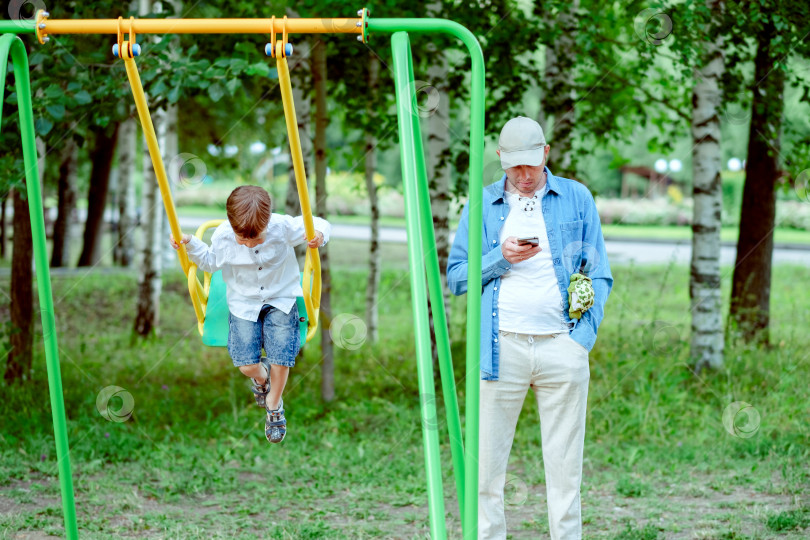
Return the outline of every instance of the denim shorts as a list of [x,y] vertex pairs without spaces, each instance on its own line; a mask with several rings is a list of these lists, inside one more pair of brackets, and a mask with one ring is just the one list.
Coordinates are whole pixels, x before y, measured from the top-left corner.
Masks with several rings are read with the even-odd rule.
[[228,351],[233,361],[234,366],[239,367],[260,363],[262,347],[264,348],[268,361],[272,364],[290,367],[295,366],[295,360],[300,348],[300,341],[299,318],[297,305],[293,305],[288,315],[279,309],[266,304],[262,307],[257,321],[253,322],[235,316],[229,313]]

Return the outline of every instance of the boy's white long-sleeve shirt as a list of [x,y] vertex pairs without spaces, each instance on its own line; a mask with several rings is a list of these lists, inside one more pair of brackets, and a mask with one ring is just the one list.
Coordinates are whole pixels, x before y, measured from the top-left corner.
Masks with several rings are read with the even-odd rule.
[[[256,322],[263,305],[268,304],[288,313],[303,291],[300,284],[300,271],[293,247],[306,242],[303,216],[295,217],[273,213],[268,224],[264,242],[252,248],[237,243],[233,229],[227,220],[217,227],[212,237],[211,246],[194,236],[186,246],[189,259],[205,272],[213,273],[222,269],[222,276],[227,288],[227,302],[230,311],[235,317]],[[327,221],[313,216],[315,229],[323,234],[324,242],[328,242],[331,226]]]

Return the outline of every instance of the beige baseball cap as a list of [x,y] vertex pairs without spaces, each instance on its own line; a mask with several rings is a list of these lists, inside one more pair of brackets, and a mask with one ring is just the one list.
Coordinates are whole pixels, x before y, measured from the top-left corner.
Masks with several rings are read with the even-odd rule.
[[527,117],[519,116],[508,121],[504,126],[500,134],[498,147],[503,170],[520,165],[539,166],[543,162],[546,140],[542,129],[539,123]]

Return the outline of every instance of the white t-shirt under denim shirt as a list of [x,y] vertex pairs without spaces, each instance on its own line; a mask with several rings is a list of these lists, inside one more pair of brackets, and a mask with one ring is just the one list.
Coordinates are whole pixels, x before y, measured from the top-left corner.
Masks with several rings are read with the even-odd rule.
[[[295,217],[273,213],[267,227],[264,242],[252,248],[237,243],[231,224],[226,220],[214,232],[210,247],[194,235],[187,245],[188,256],[201,270],[211,273],[221,269],[223,279],[226,285],[228,307],[233,316],[253,322],[257,321],[262,306],[268,304],[288,314],[298,298],[303,292],[300,283],[300,271],[293,247],[306,243],[303,216]],[[328,242],[331,226],[327,221],[314,216],[314,227],[324,235],[324,242]]]
[[500,243],[505,242],[508,237],[537,237],[540,243],[541,251],[530,259],[512,264],[510,269],[501,276],[501,289],[498,299],[499,330],[503,331],[537,335],[543,335],[569,331],[563,317],[563,303],[551,256],[551,251],[542,210],[542,199],[548,188],[547,183],[542,189],[536,192],[534,199],[522,197],[515,193],[505,192],[505,200],[509,206],[509,213],[500,232]]

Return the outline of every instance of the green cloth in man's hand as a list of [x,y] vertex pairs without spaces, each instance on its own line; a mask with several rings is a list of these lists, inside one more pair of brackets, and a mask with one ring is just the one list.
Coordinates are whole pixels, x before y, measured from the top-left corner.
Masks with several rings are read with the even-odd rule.
[[569,314],[570,318],[580,319],[583,313],[589,309],[594,304],[594,292],[592,284],[592,280],[588,277],[578,273],[576,273],[571,276],[570,284],[568,288],[569,296]]

